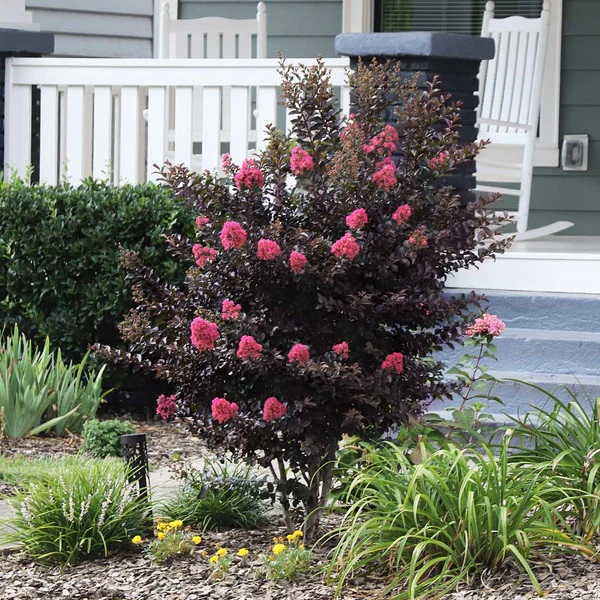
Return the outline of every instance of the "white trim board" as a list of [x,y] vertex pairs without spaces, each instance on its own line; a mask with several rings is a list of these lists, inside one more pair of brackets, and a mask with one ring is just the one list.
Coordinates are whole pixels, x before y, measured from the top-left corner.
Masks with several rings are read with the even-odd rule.
[[600,237],[572,236],[549,236],[536,241],[515,243],[505,254],[498,256],[496,260],[486,260],[477,269],[472,267],[449,277],[447,283],[448,287],[475,290],[507,290],[512,291],[587,294],[600,294]]

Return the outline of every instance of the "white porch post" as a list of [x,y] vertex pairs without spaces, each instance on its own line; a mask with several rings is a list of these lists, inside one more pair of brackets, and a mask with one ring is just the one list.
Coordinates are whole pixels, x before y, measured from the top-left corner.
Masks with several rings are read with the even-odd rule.
[[373,31],[373,16],[374,0],[343,0],[343,27],[342,29],[344,33],[367,33]]

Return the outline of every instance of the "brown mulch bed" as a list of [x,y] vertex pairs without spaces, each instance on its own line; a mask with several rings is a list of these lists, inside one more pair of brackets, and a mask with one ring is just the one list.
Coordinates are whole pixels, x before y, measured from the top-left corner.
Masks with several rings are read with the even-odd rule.
[[[138,553],[122,553],[67,568],[62,574],[58,569],[38,565],[19,553],[8,554],[0,559],[0,600],[34,600],[62,598],[77,600],[323,600],[334,598],[335,588],[324,583],[317,567],[326,563],[325,550],[315,550],[313,571],[296,583],[273,583],[258,575],[261,564],[260,554],[272,545],[272,537],[284,533],[279,523],[271,523],[270,527],[257,531],[234,531],[207,534],[197,552],[193,555],[158,564],[150,560],[141,548]],[[559,556],[546,559],[535,566],[535,571],[546,594],[545,600],[600,600],[600,564],[578,556]],[[206,452],[199,440],[182,431],[173,424],[136,422],[136,429],[147,434],[150,463],[156,466],[167,466],[179,461],[204,456]],[[537,595],[525,577],[514,568],[509,569],[445,596],[443,600],[533,600]],[[20,440],[0,439],[0,454],[10,455],[52,456],[78,453],[81,438],[72,436],[63,439],[35,438]],[[240,547],[249,547],[252,559],[247,563],[234,562],[228,575],[222,581],[211,578],[212,570],[201,550],[212,553],[216,542],[234,551]],[[381,580],[365,578],[350,582],[338,598],[342,600],[375,599],[383,584]]]
[[[147,422],[130,419],[138,433],[146,433],[149,461],[151,466],[168,466],[178,460],[198,457],[203,455],[203,447],[199,440],[181,429],[176,424],[161,422]],[[11,456],[15,455],[28,456],[60,456],[76,454],[79,450],[81,443],[81,437],[77,435],[69,435],[61,438],[49,437],[35,437],[18,439],[0,438],[0,455]]]

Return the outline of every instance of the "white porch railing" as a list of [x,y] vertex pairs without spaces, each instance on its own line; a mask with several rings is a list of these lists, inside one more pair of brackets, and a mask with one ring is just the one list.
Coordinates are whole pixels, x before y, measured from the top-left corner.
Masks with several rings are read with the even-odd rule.
[[[76,183],[89,176],[110,181],[115,184],[136,183],[155,179],[154,164],[162,164],[165,159],[198,167],[198,154],[203,169],[218,168],[224,143],[228,143],[232,159],[238,163],[262,146],[265,127],[269,122],[283,129],[286,125],[286,114],[278,109],[280,79],[277,59],[218,60],[90,59],[14,58],[6,61],[5,122],[5,171],[24,176],[32,162],[32,105],[35,87],[40,89],[40,149],[39,170],[40,180],[52,185],[63,179]],[[333,85],[338,89],[342,110],[347,113],[349,106],[349,89],[345,86],[348,59],[328,59],[324,62],[331,69]],[[294,62],[314,64],[314,59],[300,59]]]

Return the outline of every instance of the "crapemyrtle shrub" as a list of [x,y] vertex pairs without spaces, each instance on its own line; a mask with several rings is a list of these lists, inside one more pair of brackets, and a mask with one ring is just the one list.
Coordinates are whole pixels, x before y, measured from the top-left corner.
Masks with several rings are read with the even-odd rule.
[[[190,235],[194,230],[194,218],[189,208],[175,199],[169,190],[152,184],[114,187],[104,182],[86,180],[78,188],[63,183],[57,186],[29,185],[16,181],[3,183],[0,188],[0,318],[4,324],[18,323],[20,330],[41,345],[48,336],[53,348],[60,348],[64,357],[79,362],[93,343],[119,344],[120,340],[117,325],[132,307],[130,285],[122,264],[120,247],[139,252],[143,260],[164,280],[182,283],[186,269],[172,260],[164,243],[164,235],[177,231]],[[116,373],[104,379],[113,388]]]
[[[402,82],[389,65],[362,66],[349,77],[358,109],[348,120],[340,120],[327,70],[320,61],[312,67],[281,66],[283,96],[293,118],[290,138],[269,127],[267,148],[254,159],[237,166],[226,154],[223,161],[224,179],[212,173],[195,174],[168,164],[161,171],[166,185],[198,212],[196,238],[171,237],[173,255],[191,263],[185,288],[161,284],[135,253],[125,257],[134,279],[135,308],[121,327],[130,352],[97,347],[101,355],[146,369],[176,385],[179,418],[206,441],[272,470],[291,529],[290,502],[300,502],[307,513],[306,536],[313,534],[331,486],[333,459],[342,434],[378,435],[422,412],[433,399],[451,392],[432,353],[458,340],[480,297],[448,297],[444,292],[447,276],[503,250],[507,242],[494,237],[499,218],[485,211],[488,200],[469,198],[439,184],[441,177],[475,156],[482,145],[458,145],[459,107],[440,95],[435,82],[420,91],[415,79]],[[383,126],[381,116],[391,105],[401,105],[396,126]]]

